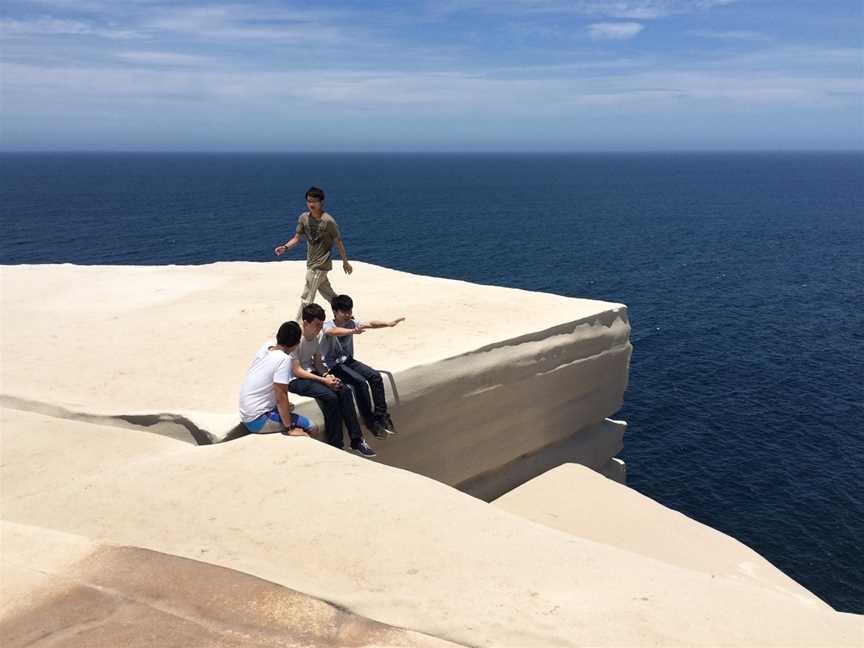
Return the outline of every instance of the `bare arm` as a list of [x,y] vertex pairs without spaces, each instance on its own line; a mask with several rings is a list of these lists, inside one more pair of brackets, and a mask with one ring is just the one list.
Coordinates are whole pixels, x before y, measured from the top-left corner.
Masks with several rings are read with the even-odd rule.
[[[292,361],[292,372],[295,378],[308,380],[320,383],[332,389],[338,389],[340,382],[336,377],[331,375],[325,376],[319,376],[302,368],[298,360],[295,357]],[[320,364],[320,356],[318,361]],[[317,362],[315,366],[319,366]]]
[[362,334],[365,328],[359,327],[351,329],[336,326],[324,330],[325,335],[332,336],[342,337],[342,336]]
[[290,249],[296,246],[300,241],[300,234],[295,234],[290,240],[283,244],[278,246],[274,249],[274,253],[278,256],[280,256]]
[[277,409],[282,420],[283,424],[288,431],[289,435],[294,436],[309,436],[301,429],[293,428],[291,424],[291,407],[288,392],[288,385],[274,382],[273,387],[276,398]]
[[366,328],[371,328],[375,329],[379,328],[394,327],[400,323],[400,322],[405,321],[405,317],[400,317],[393,320],[388,321],[380,320],[371,320],[363,325]]
[[345,273],[350,275],[353,271],[352,267],[348,260],[348,258],[343,242],[341,238],[337,238],[335,242],[337,249],[343,264],[343,269]]

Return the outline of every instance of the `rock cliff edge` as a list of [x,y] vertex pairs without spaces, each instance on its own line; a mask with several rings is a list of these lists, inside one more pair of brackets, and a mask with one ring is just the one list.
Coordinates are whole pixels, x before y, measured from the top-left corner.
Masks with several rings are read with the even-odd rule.
[[[745,546],[658,504],[601,475],[624,481],[624,466],[616,459],[626,424],[611,419],[622,403],[631,351],[627,310],[621,305],[423,277],[358,263],[353,277],[333,276],[335,288],[352,295],[359,318],[408,317],[399,328],[366,332],[355,341],[358,357],[394,376],[388,389],[400,435],[376,445],[380,461],[364,460],[311,439],[237,435],[237,392],[244,372],[260,343],[296,311],[301,262],[164,267],[3,266],[2,270],[1,388],[2,467],[0,642],[5,646],[78,645],[276,646],[620,646],[624,645],[861,646],[864,630],[861,616],[838,613]],[[318,417],[315,403],[300,402],[300,410]]]

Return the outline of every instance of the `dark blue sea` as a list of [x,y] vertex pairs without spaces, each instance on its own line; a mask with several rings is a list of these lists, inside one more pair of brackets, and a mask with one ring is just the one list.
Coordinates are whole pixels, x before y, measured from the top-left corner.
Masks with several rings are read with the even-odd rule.
[[272,247],[290,237],[308,185],[320,185],[328,194],[328,209],[339,221],[350,257],[416,273],[627,303],[630,309],[634,354],[622,418],[629,422],[624,451],[630,485],[648,496],[743,541],[839,610],[864,612],[864,153],[758,154],[411,155],[22,154],[0,156],[1,263],[6,264],[69,262],[79,264],[198,264],[226,260],[274,261]]

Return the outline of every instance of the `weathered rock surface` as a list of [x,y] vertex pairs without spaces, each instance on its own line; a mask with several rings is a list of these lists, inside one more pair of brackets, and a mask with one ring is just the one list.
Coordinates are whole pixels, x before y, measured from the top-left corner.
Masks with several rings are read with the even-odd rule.
[[607,479],[598,479],[595,472],[582,465],[564,464],[512,490],[493,502],[495,506],[552,528],[603,544],[613,546],[676,566],[716,576],[721,575],[774,589],[781,589],[811,600],[813,595],[743,543],[672,510],[631,489]]
[[[416,471],[489,500],[560,462],[579,462],[599,469],[621,449],[624,428],[603,422],[622,406],[631,350],[626,308],[622,305],[414,275],[356,262],[354,275],[333,277],[336,288],[353,295],[357,317],[388,319],[404,314],[408,321],[393,329],[368,331],[354,341],[359,359],[392,373],[395,382],[385,381],[400,433],[400,443],[375,444],[382,462]],[[0,404],[59,417],[123,426],[138,425],[178,439],[208,443],[240,433],[237,400],[241,380],[257,348],[283,321],[294,317],[305,270],[303,262],[221,263],[205,266],[116,267],[70,266],[8,266],[0,268],[3,286],[2,315],[4,330],[0,345],[5,367],[0,387]],[[316,403],[293,396],[300,412],[322,423]]]
[[[4,644],[87,645],[437,645],[445,641],[472,646],[861,646],[864,633],[861,617],[836,612],[736,543],[640,497],[632,497],[595,473],[556,469],[491,505],[466,493],[490,500],[563,462],[579,462],[622,480],[624,468],[615,458],[626,424],[608,419],[621,405],[631,350],[624,306],[414,276],[358,263],[353,277],[333,277],[337,288],[354,296],[359,317],[410,318],[394,330],[365,332],[356,342],[359,357],[393,373],[400,398],[390,391],[400,435],[378,446],[380,462],[371,462],[307,438],[247,436],[219,444],[237,424],[237,389],[252,356],[265,337],[295,313],[303,267],[301,262],[150,268],[28,266],[0,268],[2,296],[0,403],[2,590],[0,621]],[[314,402],[298,406],[318,417]]]
[[[862,618],[837,613],[810,594],[756,584],[740,576],[687,568],[532,522],[422,476],[359,458],[310,439],[251,435],[229,443],[201,447],[144,432],[56,419],[21,411],[6,411],[2,423],[3,519],[17,524],[49,528],[106,543],[136,546],[239,571],[329,602],[374,621],[460,644],[494,646],[740,645],[767,646],[860,645]],[[119,432],[126,436],[126,444],[112,444]],[[31,469],[50,464],[51,470]]]
[[0,568],[5,585],[0,600],[0,642],[6,648],[56,646],[90,648],[122,646],[128,648],[155,646],[185,648],[295,647],[304,648],[383,646],[445,648],[455,644],[371,621],[304,594],[229,569],[136,547],[98,545],[77,536],[2,522],[3,545]]

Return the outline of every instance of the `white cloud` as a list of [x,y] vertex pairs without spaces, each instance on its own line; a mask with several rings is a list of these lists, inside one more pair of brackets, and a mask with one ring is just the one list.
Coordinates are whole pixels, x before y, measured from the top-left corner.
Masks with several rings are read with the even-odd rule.
[[377,71],[345,70],[339,72],[317,69],[286,71],[263,69],[225,71],[204,67],[189,71],[168,67],[156,69],[117,66],[44,68],[30,65],[6,64],[4,71],[7,96],[20,112],[30,106],[45,106],[44,97],[64,96],[67,103],[113,105],[118,111],[144,100],[150,106],[188,104],[187,112],[221,107],[230,114],[276,106],[287,112],[282,116],[300,119],[329,115],[478,115],[527,117],[567,115],[571,108],[607,105],[638,112],[678,109],[683,105],[712,105],[715,101],[735,110],[761,105],[785,106],[790,101],[813,107],[859,100],[864,94],[864,82],[848,74],[806,74],[783,71],[754,71],[744,60],[738,65],[719,63],[716,69],[706,69],[696,62],[668,69],[657,67],[605,73],[587,69],[582,75],[567,67],[557,76],[540,80],[531,71],[518,78],[504,78],[491,74],[456,72]]
[[691,30],[686,33],[695,36],[714,39],[746,41],[763,41],[771,39],[768,35],[762,32],[743,30],[717,31],[711,30]]
[[155,51],[129,51],[125,52],[121,52],[115,55],[119,59],[136,63],[162,65],[200,65],[208,63],[212,60],[207,57],[169,52]]
[[[318,10],[302,11],[236,4],[238,5],[208,5],[196,7],[183,7],[160,11],[144,23],[150,30],[185,33],[200,39],[255,40],[279,40],[300,42],[313,40],[317,43],[347,40],[345,30],[337,24],[337,18],[340,14]],[[358,25],[355,29],[358,33],[362,28]]]
[[63,34],[79,34],[88,33],[92,30],[87,23],[81,21],[46,18],[24,21],[7,18],[0,20],[0,32],[7,36],[42,34],[50,35]]
[[135,31],[101,27],[92,23],[79,20],[65,19],[58,19],[51,17],[43,17],[30,20],[0,19],[0,34],[6,37],[10,37],[73,35],[97,36],[112,39],[124,39],[139,38],[143,36]]
[[643,27],[640,23],[631,22],[617,23],[595,23],[588,26],[589,35],[592,39],[599,40],[622,40],[632,38],[642,31]]
[[[320,43],[350,42],[369,32],[363,16],[349,12],[324,9],[292,9],[269,3],[205,3],[194,6],[178,5],[152,0],[131,0],[108,2],[97,0],[29,0],[34,3],[74,13],[71,17],[33,16],[24,19],[0,18],[0,34],[8,37],[47,36],[59,35],[92,36],[115,39],[169,37],[173,34],[183,34],[202,40],[314,41]],[[90,14],[85,18],[80,18],[80,14]]]
[[30,5],[45,6],[53,8],[82,13],[93,12],[103,12],[108,9],[112,8],[112,4],[116,9],[116,4],[105,0],[29,0]]
[[572,5],[578,10],[589,15],[600,15],[638,20],[647,20],[660,18],[668,16],[701,12],[720,6],[732,4],[738,0],[615,0],[611,1],[597,0],[585,0]]
[[622,18],[636,20],[650,20],[670,16],[702,12],[717,7],[733,4],[739,0],[450,0],[443,11],[462,11],[467,8],[495,13],[503,13],[516,12],[522,14],[527,12],[573,14],[601,17]]

